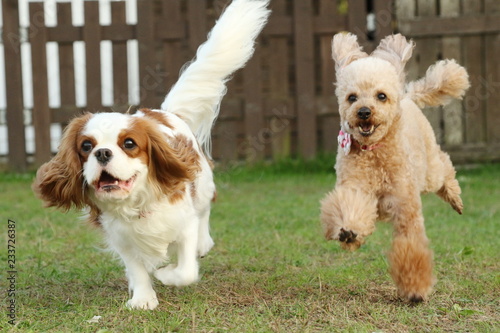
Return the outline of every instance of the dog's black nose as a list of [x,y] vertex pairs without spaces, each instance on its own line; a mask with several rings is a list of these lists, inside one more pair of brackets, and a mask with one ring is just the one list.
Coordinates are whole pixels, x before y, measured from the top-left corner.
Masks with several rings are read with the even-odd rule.
[[371,110],[367,107],[363,107],[359,109],[357,113],[358,117],[359,118],[363,120],[364,120],[368,119],[371,115]]
[[100,148],[102,149],[98,149],[94,154],[99,163],[104,166],[112,159],[113,155],[112,151],[110,149],[104,148]]

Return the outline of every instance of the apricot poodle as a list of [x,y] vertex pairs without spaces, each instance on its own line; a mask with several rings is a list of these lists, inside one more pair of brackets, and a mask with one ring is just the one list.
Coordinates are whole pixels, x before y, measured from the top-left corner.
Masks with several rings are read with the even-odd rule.
[[373,231],[377,220],[391,221],[394,227],[394,238],[389,255],[390,273],[402,297],[411,302],[419,302],[427,298],[435,282],[432,270],[433,256],[425,230],[420,193],[434,192],[461,214],[463,206],[460,196],[461,190],[455,176],[455,171],[448,155],[440,149],[430,124],[421,111],[420,107],[444,105],[454,98],[461,98],[469,86],[467,71],[452,60],[442,60],[430,67],[422,79],[406,84],[404,68],[412,53],[415,44],[399,34],[386,37],[370,55],[362,51],[354,34],[339,33],[333,37],[332,55],[336,65],[336,95],[338,99],[341,127],[336,165],[337,181],[334,189],[321,201],[321,219],[326,238],[330,240],[338,240],[344,249],[357,250]]

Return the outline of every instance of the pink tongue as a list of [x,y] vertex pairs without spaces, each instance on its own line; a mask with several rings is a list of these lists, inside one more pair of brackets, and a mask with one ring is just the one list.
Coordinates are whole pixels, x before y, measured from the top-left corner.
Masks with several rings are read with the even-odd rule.
[[99,187],[105,190],[110,190],[114,188],[118,188],[120,187],[119,185],[120,181],[117,179],[106,173],[102,175],[98,185]]
[[119,184],[119,182],[118,181],[114,182],[100,181],[99,183],[99,187],[101,188],[107,186],[118,186]]
[[370,131],[372,126],[369,124],[365,125],[363,125],[362,128],[364,132],[368,132]]

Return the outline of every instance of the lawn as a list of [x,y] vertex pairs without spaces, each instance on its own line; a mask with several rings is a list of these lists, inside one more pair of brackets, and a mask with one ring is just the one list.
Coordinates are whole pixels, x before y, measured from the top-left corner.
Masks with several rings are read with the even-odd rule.
[[[76,212],[64,213],[42,207],[30,190],[31,175],[0,174],[0,210],[4,235],[1,240],[2,288],[9,276],[7,239],[8,219],[15,221],[15,296],[3,293],[0,317],[0,331],[17,332],[365,332],[500,332],[500,164],[461,168],[458,174],[466,207],[461,217],[435,195],[423,196],[427,231],[435,257],[435,272],[439,280],[428,302],[414,306],[401,301],[388,274],[385,254],[389,249],[392,231],[390,224],[379,224],[377,230],[356,253],[342,251],[337,243],[323,240],[319,219],[319,201],[336,181],[329,162],[301,163],[288,162],[265,167],[217,169],[218,199],[212,210],[212,232],[216,245],[206,258],[201,259],[201,280],[197,284],[179,289],[155,283],[161,305],[154,311],[130,311],[124,305],[128,298],[127,284],[121,263],[103,248],[100,232],[83,223]],[[16,301],[16,325],[10,326],[7,307],[12,298]]]

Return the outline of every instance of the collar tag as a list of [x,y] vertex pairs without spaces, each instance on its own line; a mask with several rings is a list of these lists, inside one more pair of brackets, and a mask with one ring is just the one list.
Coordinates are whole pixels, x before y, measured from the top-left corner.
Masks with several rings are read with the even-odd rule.
[[338,142],[339,146],[343,149],[345,155],[347,155],[349,154],[352,142],[350,134],[345,132],[341,129],[339,132],[338,138]]

